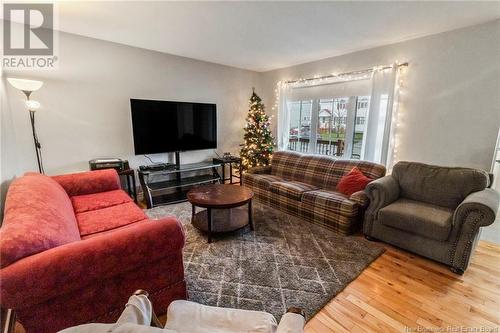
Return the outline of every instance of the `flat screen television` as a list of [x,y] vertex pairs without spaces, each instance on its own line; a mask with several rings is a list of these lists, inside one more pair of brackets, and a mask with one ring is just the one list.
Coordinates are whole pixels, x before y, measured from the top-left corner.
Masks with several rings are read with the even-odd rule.
[[136,99],[131,99],[131,106],[134,146],[135,154],[138,155],[217,148],[217,129],[216,104],[182,102]]

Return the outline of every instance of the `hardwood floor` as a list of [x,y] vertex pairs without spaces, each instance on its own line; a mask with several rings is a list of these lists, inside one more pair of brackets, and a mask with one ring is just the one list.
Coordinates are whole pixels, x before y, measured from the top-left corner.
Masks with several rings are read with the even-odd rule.
[[[486,328],[490,328],[494,332],[500,332],[500,246],[486,241],[480,241],[470,266],[463,276],[453,274],[447,267],[387,245],[387,251],[370,265],[360,276],[349,285],[307,323],[305,333],[336,332],[487,332]],[[463,330],[452,330],[448,327],[458,327]],[[428,330],[417,330],[419,326]],[[466,328],[479,330],[464,330]]]
[[[305,333],[344,332],[358,333],[366,332],[489,332],[483,328],[490,328],[492,332],[500,332],[500,246],[486,241],[480,241],[470,266],[463,276],[453,274],[447,267],[387,245],[385,253],[377,259],[355,280],[349,285],[307,323],[305,329]],[[23,329],[18,324],[15,333],[24,333]],[[429,330],[416,330],[419,326]],[[478,330],[463,330],[477,327]],[[453,330],[448,327],[454,327],[461,330]]]

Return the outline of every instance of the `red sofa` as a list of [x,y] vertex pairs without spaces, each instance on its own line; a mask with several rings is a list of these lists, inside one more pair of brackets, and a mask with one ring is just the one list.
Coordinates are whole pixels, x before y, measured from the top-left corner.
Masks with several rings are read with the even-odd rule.
[[171,301],[186,298],[182,253],[185,237],[181,224],[177,219],[170,217],[159,220],[150,220],[120,187],[119,178],[115,170],[102,170],[50,177],[35,173],[29,173],[17,179],[11,184],[6,198],[4,220],[0,232],[0,298],[2,308],[14,309],[19,320],[28,333],[54,332],[67,327],[89,322],[111,322],[116,320],[131,293],[138,289],[148,290],[155,308],[160,313],[165,313]]

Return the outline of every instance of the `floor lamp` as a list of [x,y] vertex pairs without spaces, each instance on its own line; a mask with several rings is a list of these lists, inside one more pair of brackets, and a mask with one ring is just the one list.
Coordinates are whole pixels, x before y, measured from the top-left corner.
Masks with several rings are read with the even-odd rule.
[[43,162],[42,158],[41,145],[38,139],[36,131],[35,122],[35,114],[36,110],[40,107],[40,103],[36,101],[30,99],[31,93],[38,90],[42,87],[43,83],[42,81],[28,80],[24,79],[12,78],[7,78],[7,81],[15,88],[22,91],[26,96],[26,105],[29,112],[32,131],[33,137],[37,160],[39,172],[44,174]]

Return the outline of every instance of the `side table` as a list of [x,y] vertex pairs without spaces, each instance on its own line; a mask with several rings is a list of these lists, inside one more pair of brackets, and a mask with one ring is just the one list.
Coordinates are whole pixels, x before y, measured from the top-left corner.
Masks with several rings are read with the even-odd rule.
[[129,195],[133,198],[135,203],[137,203],[137,190],[136,186],[135,173],[134,169],[130,169],[118,170],[117,171],[119,176],[124,176],[126,177],[127,191]]
[[[242,167],[241,158],[234,156],[229,156],[225,157],[215,158],[213,160],[214,163],[222,164],[221,165],[222,172],[221,183],[224,184],[229,180],[229,184],[234,184],[237,182],[233,182],[233,177],[239,179],[239,185],[242,185]],[[226,178],[226,164],[230,165],[229,166],[229,176],[230,177]],[[233,174],[233,169],[238,169],[238,174]]]

